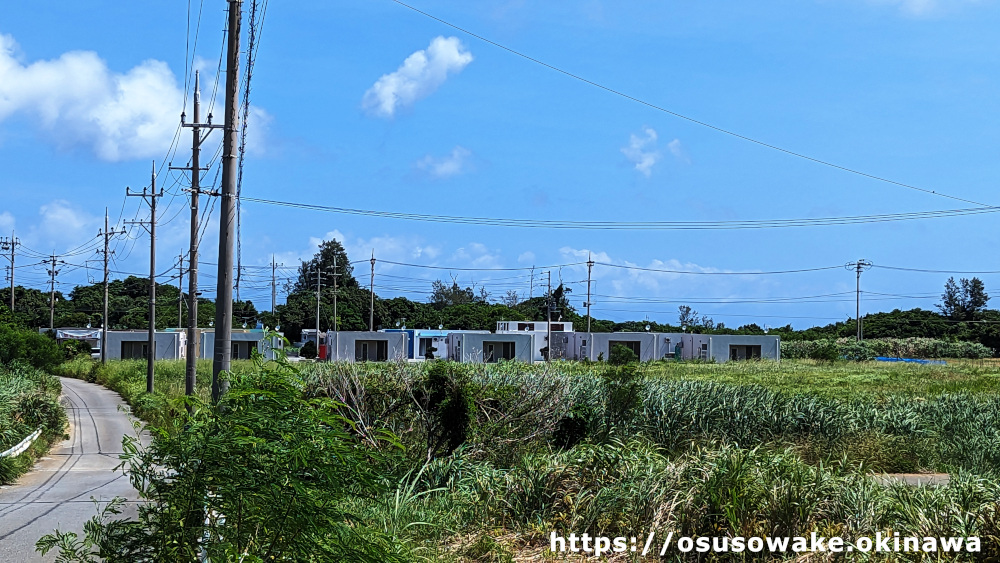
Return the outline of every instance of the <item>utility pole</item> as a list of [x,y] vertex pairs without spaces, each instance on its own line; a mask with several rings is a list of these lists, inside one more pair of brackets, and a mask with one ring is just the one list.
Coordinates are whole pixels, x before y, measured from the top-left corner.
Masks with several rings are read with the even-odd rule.
[[[186,114],[182,111],[181,118],[182,127],[192,128],[192,154],[190,167],[169,167],[176,170],[185,170],[191,172],[191,186],[189,190],[191,197],[190,232],[188,263],[188,297],[187,350],[185,384],[185,393],[190,396],[195,392],[197,360],[199,355],[200,342],[198,332],[198,293],[199,207],[199,195],[218,196],[220,192],[200,189],[200,173],[208,168],[200,168],[200,147],[212,130],[222,128],[222,125],[212,124],[212,117],[210,113],[206,123],[201,123],[200,104],[200,73],[196,70],[193,97],[193,123],[186,123]],[[202,129],[207,130],[202,136]]]
[[177,328],[183,328],[183,292],[182,288],[183,276],[183,262],[184,258],[183,253],[179,255],[178,270],[178,289],[179,293],[178,300],[178,321]]
[[317,354],[319,353],[320,339],[320,314],[321,292],[321,275],[322,269],[321,264],[317,261],[317,267],[316,278],[317,282],[316,297],[317,301],[316,312],[316,348]]
[[225,109],[222,170],[222,196],[220,216],[219,255],[218,265],[212,389],[212,401],[217,402],[228,389],[228,384],[220,379],[220,374],[231,369],[232,301],[233,293],[233,255],[235,232],[235,205],[236,201],[238,108],[240,38],[242,0],[228,0],[229,9],[228,26]]
[[551,326],[552,300],[551,299],[552,295],[551,286],[551,271],[547,271],[548,278],[546,302],[547,312],[547,344],[546,348],[547,350],[545,359],[546,363],[550,362],[552,351]]
[[156,206],[157,198],[162,197],[163,193],[162,187],[159,193],[156,192],[156,174],[154,162],[151,173],[151,185],[148,192],[145,187],[141,193],[131,193],[128,187],[126,193],[127,197],[141,197],[150,205],[150,218],[148,222],[137,221],[129,222],[147,227],[151,238],[150,246],[149,303],[149,315],[146,393],[153,393],[155,350],[156,352],[155,331],[155,307],[156,303],[155,260],[156,225]]
[[271,311],[273,315],[275,313],[276,305],[276,268],[277,266],[275,262],[274,256],[272,253],[272,278],[271,283],[272,287],[271,296],[271,305],[272,303]]
[[862,324],[860,314],[860,281],[861,273],[869,269],[873,266],[872,262],[864,259],[859,259],[858,261],[845,264],[845,269],[856,271],[856,322],[857,324],[856,339],[859,343],[863,339]]
[[370,261],[371,265],[370,291],[371,295],[370,321],[369,325],[370,331],[374,332],[374,271],[376,260],[374,257],[374,253],[372,251],[372,257]]
[[594,264],[591,255],[588,255],[588,260],[587,265],[588,269],[587,292],[587,300],[586,304],[587,312],[587,332],[589,336],[591,329],[591,278],[592,268]]
[[107,346],[106,348],[108,326],[109,284],[109,242],[112,236],[125,235],[125,230],[117,231],[109,228],[109,224],[108,209],[106,209],[104,230],[99,232],[98,236],[102,237],[104,242],[103,253],[103,292],[104,290],[103,302],[101,348],[101,360],[102,364],[106,363],[107,357]]
[[337,268],[337,257],[335,253],[333,257],[334,265],[333,279],[334,311],[334,332],[339,332],[339,326],[337,308],[337,278],[339,275]]
[[48,260],[45,260],[41,263],[48,264],[49,268],[47,272],[50,276],[50,331],[54,331],[54,309],[55,299],[54,295],[55,283],[55,276],[60,272],[55,268],[59,264],[65,264],[65,262],[61,260],[57,260],[57,256],[53,254]]
[[15,300],[14,290],[15,286],[14,282],[15,264],[15,255],[16,247],[21,244],[18,238],[15,237],[12,230],[12,234],[10,238],[0,238],[0,250],[6,251],[10,252],[9,258],[10,262],[10,309],[12,314],[14,312]]
[[533,291],[534,273],[535,267],[533,266],[532,265],[529,283],[529,300],[533,298]]

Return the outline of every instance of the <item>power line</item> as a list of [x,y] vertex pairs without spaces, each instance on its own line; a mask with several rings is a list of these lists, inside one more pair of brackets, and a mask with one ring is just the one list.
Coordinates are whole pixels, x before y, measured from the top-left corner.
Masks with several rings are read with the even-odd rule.
[[969,271],[947,270],[940,270],[915,268],[899,267],[879,265],[874,265],[873,268],[902,271],[925,273],[952,274],[1000,274],[1000,271]]
[[984,207],[990,207],[989,205],[975,201],[919,187],[865,172],[778,146],[668,109],[591,80],[540,60],[501,44],[398,0],[390,0],[395,3],[449,27],[455,29],[517,56],[574,79],[618,96],[681,119],[748,142],[808,161],[874,180],[925,193]]
[[735,272],[729,271],[721,272],[693,271],[673,270],[653,268],[615,264],[600,262],[594,262],[598,265],[623,269],[661,273],[665,273],[689,275],[770,275],[812,272],[843,268],[841,265],[799,269],[774,271],[751,271]]
[[728,230],[825,226],[891,222],[983,214],[1000,212],[1000,206],[973,208],[852,216],[809,218],[715,221],[587,221],[483,217],[423,214],[350,208],[249,197],[241,197],[246,201],[263,204],[343,214],[427,222],[521,228],[599,230]]

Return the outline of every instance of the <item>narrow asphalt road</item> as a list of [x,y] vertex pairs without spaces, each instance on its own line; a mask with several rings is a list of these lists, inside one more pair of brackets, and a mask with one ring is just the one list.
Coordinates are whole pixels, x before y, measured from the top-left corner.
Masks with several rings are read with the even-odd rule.
[[135,433],[126,413],[117,409],[123,403],[119,395],[99,385],[68,378],[61,378],[63,387],[62,403],[65,407],[69,421],[69,439],[54,446],[49,455],[38,462],[32,471],[22,477],[16,485],[0,488],[0,561],[51,561],[56,559],[52,551],[44,559],[34,549],[35,542],[42,536],[56,529],[75,532],[81,536],[84,523],[98,512],[90,497],[106,502],[118,495],[134,500],[137,495],[126,476],[113,470],[120,462],[122,436]]

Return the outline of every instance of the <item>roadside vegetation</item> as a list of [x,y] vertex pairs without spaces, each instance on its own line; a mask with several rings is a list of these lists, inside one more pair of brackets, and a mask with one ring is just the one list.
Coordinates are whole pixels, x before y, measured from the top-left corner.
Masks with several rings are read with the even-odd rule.
[[10,364],[0,366],[0,453],[15,446],[38,429],[42,432],[28,450],[16,456],[0,458],[0,484],[11,484],[21,475],[31,468],[35,460],[46,452],[54,442],[63,439],[67,422],[66,415],[58,400],[61,390],[61,385],[58,379],[21,361],[16,361]]
[[[181,362],[157,362],[157,394],[144,395],[145,363],[119,362],[87,370],[82,359],[62,369],[105,382],[157,422],[153,448],[134,451],[129,461],[133,481],[156,500],[137,522],[117,523],[111,511],[98,518],[94,545],[55,534],[39,544],[71,553],[129,553],[127,546],[166,550],[167,538],[188,538],[170,548],[193,550],[207,538],[215,560],[259,560],[269,553],[279,560],[339,560],[514,561],[546,558],[549,532],[632,536],[653,531],[712,536],[839,535],[849,538],[896,533],[921,536],[980,536],[982,551],[970,561],[1000,556],[1000,434],[1000,366],[971,360],[941,366],[817,361],[634,364],[623,354],[611,354],[614,362],[474,365],[442,362],[366,364],[326,363],[236,365],[232,391],[220,411],[205,404],[209,365],[201,366],[193,416],[186,415]],[[951,473],[948,486],[915,488],[878,483],[873,474],[930,471]],[[168,560],[189,560],[189,552],[171,551]],[[246,526],[234,531],[234,514],[242,514]],[[226,514],[220,523],[204,516]]]
[[61,348],[52,337],[26,328],[14,320],[7,308],[0,307],[0,453],[16,446],[39,429],[41,433],[28,450],[19,455],[0,458],[0,484],[11,484],[21,475],[31,468],[35,460],[48,451],[52,444],[65,436],[67,418],[59,399],[61,385],[58,379],[46,372],[57,367],[68,358],[74,357],[81,350],[75,343]]

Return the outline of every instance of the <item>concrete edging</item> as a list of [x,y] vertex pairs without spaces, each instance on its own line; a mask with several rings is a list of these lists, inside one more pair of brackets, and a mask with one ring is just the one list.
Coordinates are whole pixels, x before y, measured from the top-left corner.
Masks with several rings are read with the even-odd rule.
[[0,453],[0,458],[14,457],[26,451],[41,434],[43,429],[39,427],[31,434],[22,440],[20,443],[5,451]]

